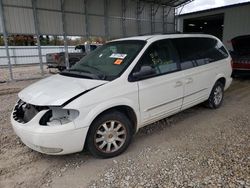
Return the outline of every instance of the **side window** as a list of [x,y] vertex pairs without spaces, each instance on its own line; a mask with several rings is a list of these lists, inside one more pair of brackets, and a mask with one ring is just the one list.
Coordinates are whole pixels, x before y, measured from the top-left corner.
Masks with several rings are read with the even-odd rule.
[[195,38],[189,37],[191,38],[184,38],[172,39],[172,41],[174,45],[178,51],[180,58],[180,65],[182,70],[188,69],[193,67],[198,66],[204,65],[209,63],[223,59],[228,57],[228,55],[225,49],[222,44],[218,41],[214,39],[208,38],[198,38],[200,37]]
[[211,57],[210,58],[211,62],[212,62],[220,60],[227,58],[229,56],[225,48],[221,42],[214,39],[207,39],[207,41],[205,41],[209,44],[208,47],[207,54],[204,55]]
[[141,67],[145,66],[149,66],[154,69],[155,73],[155,75],[159,75],[166,74],[172,72],[178,71],[177,56],[169,40],[162,40],[152,44],[144,54],[138,63],[139,66],[137,67],[136,71],[140,71]]
[[201,44],[200,43],[199,38],[178,38],[176,39],[172,39],[172,41],[178,52],[180,57],[180,66],[182,70],[184,70],[192,68],[198,65],[198,64],[201,65],[208,63],[208,60],[203,58],[200,56],[200,52],[204,50],[199,49],[201,48]]

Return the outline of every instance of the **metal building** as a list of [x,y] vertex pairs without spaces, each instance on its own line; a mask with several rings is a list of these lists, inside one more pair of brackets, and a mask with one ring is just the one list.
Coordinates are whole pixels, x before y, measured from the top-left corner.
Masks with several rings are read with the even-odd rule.
[[[9,35],[17,34],[28,35],[34,35],[37,39],[37,53],[38,60],[42,75],[44,71],[43,66],[43,54],[39,39],[39,35],[52,35],[63,36],[66,58],[66,62],[68,61],[67,56],[68,51],[67,42],[67,37],[72,36],[82,36],[87,38],[91,36],[98,36],[106,38],[107,40],[126,36],[143,35],[170,32],[174,32],[176,27],[175,12],[176,7],[182,6],[191,0],[17,0],[0,0],[0,32],[4,37],[6,56],[10,76],[10,80],[15,79],[12,69],[13,61],[13,57],[10,53],[7,39]],[[1,56],[0,58],[0,67],[1,65]]]
[[190,13],[184,14],[178,16],[178,31],[185,32],[197,32],[211,34],[216,36],[221,39],[228,49],[232,51],[232,46],[230,40],[238,36],[245,35],[250,35],[250,2],[245,2],[247,3],[243,3],[226,6],[207,10]]

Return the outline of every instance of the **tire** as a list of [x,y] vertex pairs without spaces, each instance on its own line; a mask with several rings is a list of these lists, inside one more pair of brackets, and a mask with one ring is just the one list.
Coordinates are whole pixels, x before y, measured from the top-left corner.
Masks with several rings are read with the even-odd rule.
[[233,71],[231,76],[232,78],[236,78],[236,74],[235,71]]
[[67,68],[63,66],[59,66],[58,69],[60,72],[61,72]]
[[128,147],[131,141],[132,137],[132,124],[128,117],[122,113],[117,111],[111,111],[104,114],[99,117],[94,121],[90,127],[86,140],[86,145],[88,150],[94,157],[101,158],[109,158],[114,157],[124,152]]
[[77,63],[77,62],[81,60],[76,58],[74,59],[70,59],[69,62],[69,66],[71,67]]
[[223,103],[224,95],[224,86],[221,82],[217,81],[214,86],[212,90],[208,100],[206,101],[206,105],[208,108],[215,109],[219,108],[222,104]]

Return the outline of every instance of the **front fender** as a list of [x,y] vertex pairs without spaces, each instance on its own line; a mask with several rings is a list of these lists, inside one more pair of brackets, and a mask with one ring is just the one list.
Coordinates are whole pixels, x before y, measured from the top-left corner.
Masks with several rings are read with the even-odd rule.
[[80,113],[79,118],[76,119],[75,122],[77,128],[84,127],[89,127],[98,115],[107,110],[118,106],[127,106],[131,108],[135,112],[137,119],[139,125],[140,119],[139,105],[134,103],[133,101],[126,98],[116,98],[118,99],[114,99],[100,103],[99,104],[87,107],[88,108],[84,107],[81,109],[79,109]]

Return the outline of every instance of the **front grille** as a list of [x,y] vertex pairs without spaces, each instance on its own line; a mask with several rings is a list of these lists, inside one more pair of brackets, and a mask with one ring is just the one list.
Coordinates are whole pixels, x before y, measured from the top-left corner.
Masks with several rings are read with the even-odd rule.
[[29,104],[21,100],[19,100],[15,106],[14,108],[13,115],[13,119],[18,122],[24,124],[30,121],[36,114],[42,110],[48,109],[48,107],[40,106],[34,106],[36,105]]

